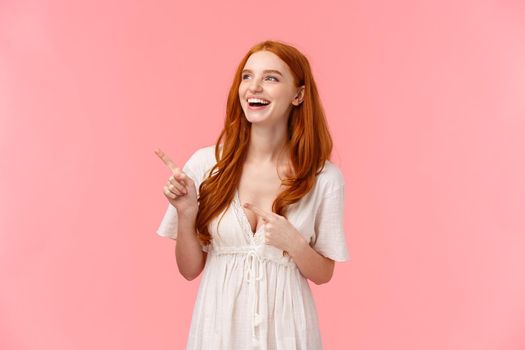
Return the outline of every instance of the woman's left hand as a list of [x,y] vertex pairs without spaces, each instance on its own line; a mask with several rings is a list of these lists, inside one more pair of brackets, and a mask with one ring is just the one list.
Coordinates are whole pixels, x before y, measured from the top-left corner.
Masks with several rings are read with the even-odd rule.
[[246,203],[242,206],[252,211],[264,221],[265,227],[265,243],[277,247],[285,252],[293,252],[303,238],[299,231],[283,216],[270,212],[265,211],[249,203]]

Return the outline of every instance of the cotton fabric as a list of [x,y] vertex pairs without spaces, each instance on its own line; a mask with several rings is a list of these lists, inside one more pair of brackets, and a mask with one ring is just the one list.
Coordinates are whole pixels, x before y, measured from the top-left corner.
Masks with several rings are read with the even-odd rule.
[[[234,350],[239,349],[302,350],[323,349],[316,308],[307,279],[303,276],[291,257],[282,255],[282,250],[264,243],[264,225],[260,223],[254,235],[236,191],[230,206],[208,225],[213,240],[209,247],[201,245],[203,251],[208,253],[194,307],[186,350]],[[311,191],[298,202],[290,206],[287,213],[288,220],[305,238],[313,248],[322,255],[339,262],[348,261],[350,257],[347,249],[343,225],[344,191],[344,180],[341,172],[331,161],[326,161],[323,171],[319,174]],[[206,178],[215,163],[215,145],[201,148],[194,152],[183,167],[183,171],[194,180],[198,192],[200,183]],[[169,204],[156,233],[161,236],[176,239],[178,218],[176,208]]]

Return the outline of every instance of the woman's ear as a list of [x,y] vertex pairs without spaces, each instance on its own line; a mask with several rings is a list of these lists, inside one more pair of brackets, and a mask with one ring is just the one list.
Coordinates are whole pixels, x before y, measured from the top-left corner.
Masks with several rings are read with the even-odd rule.
[[302,103],[302,102],[304,98],[304,93],[305,87],[303,84],[299,89],[292,102],[295,106],[297,106]]

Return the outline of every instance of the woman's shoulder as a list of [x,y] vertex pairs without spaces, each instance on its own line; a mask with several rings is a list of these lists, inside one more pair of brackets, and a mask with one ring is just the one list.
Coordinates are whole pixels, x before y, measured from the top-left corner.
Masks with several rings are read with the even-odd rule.
[[216,163],[215,156],[215,145],[208,145],[196,149],[190,156],[184,166],[183,171],[187,173],[196,183],[198,185],[208,176],[209,172],[213,167]]
[[324,193],[332,192],[343,187],[344,185],[344,176],[342,171],[336,164],[329,160],[326,160],[323,168],[321,172],[317,176],[317,184],[318,190]]
[[208,145],[196,149],[193,154],[192,156],[199,157],[208,158],[213,155],[214,156],[215,149],[215,145]]
[[207,167],[211,164],[212,165],[216,162],[215,155],[215,145],[213,144],[214,145],[209,145],[201,147],[196,149],[190,157],[189,159],[193,163],[200,163],[204,169],[205,168]]

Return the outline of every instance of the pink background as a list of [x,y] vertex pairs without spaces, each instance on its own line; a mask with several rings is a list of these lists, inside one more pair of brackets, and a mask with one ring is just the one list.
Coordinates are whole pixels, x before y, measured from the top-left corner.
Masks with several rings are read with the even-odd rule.
[[372,1],[276,2],[128,1],[2,0],[0,10],[0,349],[183,349],[199,281],[188,282],[177,273],[173,241],[155,235],[167,205],[161,189],[170,174],[152,150],[160,146],[181,166],[196,148],[214,143],[222,125],[227,94],[237,63],[252,44],[268,38],[286,41],[301,49],[310,60],[335,140],[333,161],[341,167],[346,179],[346,234],[352,261],[337,265],[331,283],[312,287],[318,306],[325,348],[362,350],[525,349],[525,19],[524,1]]

